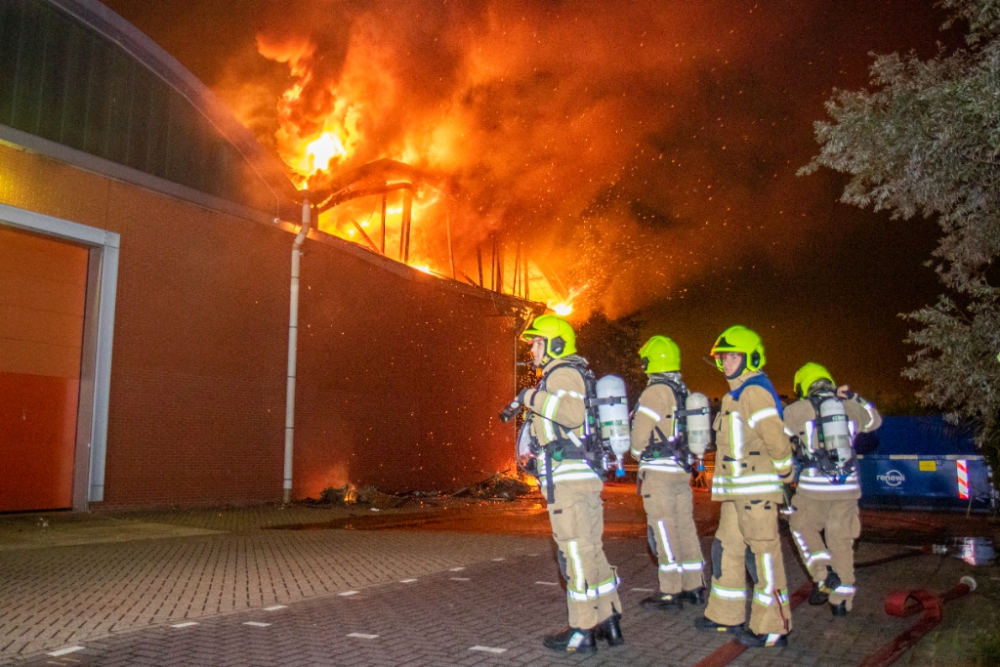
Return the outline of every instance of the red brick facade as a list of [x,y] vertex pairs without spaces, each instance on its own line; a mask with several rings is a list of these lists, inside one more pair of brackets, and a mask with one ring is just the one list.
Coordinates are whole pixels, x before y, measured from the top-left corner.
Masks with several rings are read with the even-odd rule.
[[[104,507],[196,505],[280,501],[282,490],[290,260],[293,237],[287,230],[213,211],[0,144],[0,202],[121,234]],[[497,421],[496,414],[513,393],[516,320],[510,298],[422,274],[336,239],[306,240],[302,262],[293,499],[315,494],[328,485],[374,485],[384,491],[456,489],[512,466],[513,430]]]

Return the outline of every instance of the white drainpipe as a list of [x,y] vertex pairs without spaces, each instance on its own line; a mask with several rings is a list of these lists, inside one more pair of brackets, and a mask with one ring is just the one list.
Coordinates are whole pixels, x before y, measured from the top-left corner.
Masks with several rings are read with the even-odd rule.
[[300,262],[303,244],[308,234],[311,221],[311,209],[308,197],[302,203],[302,225],[293,243],[291,259],[290,309],[287,378],[283,491],[283,503],[290,504],[292,484],[296,369],[299,292]]

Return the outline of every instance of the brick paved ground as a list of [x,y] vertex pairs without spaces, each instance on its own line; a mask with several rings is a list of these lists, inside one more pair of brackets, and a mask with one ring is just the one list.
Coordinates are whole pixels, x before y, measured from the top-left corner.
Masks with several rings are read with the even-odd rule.
[[[612,530],[606,546],[623,579],[625,647],[601,650],[593,657],[560,656],[541,648],[540,637],[565,622],[565,607],[551,541],[546,537],[404,530],[262,530],[263,526],[342,518],[343,513],[254,509],[129,515],[137,522],[226,532],[115,543],[0,551],[0,662],[21,665],[263,665],[628,665],[693,665],[725,643],[724,638],[699,633],[691,626],[700,610],[691,607],[676,615],[641,611],[638,602],[655,584],[655,569],[638,530]],[[1000,596],[999,568],[974,568],[952,557],[922,556],[858,571],[861,594],[854,613],[847,619],[833,619],[825,607],[799,606],[794,615],[795,628],[788,649],[746,652],[731,664],[776,667],[797,665],[850,666],[912,624],[916,618],[892,619],[882,612],[882,597],[893,588],[947,589],[966,573],[977,577],[982,587],[971,596],[948,604],[943,624],[897,665],[971,665],[974,639],[980,629],[995,628]],[[898,544],[859,543],[859,562],[901,551]],[[792,589],[806,580],[787,543],[786,558]],[[608,516],[627,512],[627,499],[609,497]],[[545,519],[527,506],[523,523]],[[61,655],[48,655],[77,646],[85,648]],[[467,530],[454,521],[450,530]]]

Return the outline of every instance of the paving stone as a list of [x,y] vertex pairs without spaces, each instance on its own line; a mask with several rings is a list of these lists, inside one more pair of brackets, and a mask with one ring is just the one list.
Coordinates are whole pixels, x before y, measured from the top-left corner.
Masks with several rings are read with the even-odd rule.
[[[702,609],[689,606],[675,614],[641,610],[639,600],[649,593],[631,589],[656,587],[655,565],[641,536],[605,539],[609,556],[622,577],[624,648],[601,647],[596,656],[562,656],[541,647],[541,636],[565,624],[565,596],[550,539],[459,533],[342,530],[272,531],[266,527],[319,518],[317,511],[258,509],[143,513],[135,519],[224,532],[7,551],[0,560],[0,664],[52,665],[44,652],[79,644],[87,648],[71,656],[79,667],[128,665],[187,666],[452,665],[608,665],[624,667],[695,664],[726,643],[726,638],[703,635],[692,626]],[[898,663],[902,665],[955,665],[969,662],[968,626],[992,627],[998,608],[997,568],[973,568],[954,558],[923,556],[858,571],[859,597],[851,617],[834,620],[827,608],[802,605],[793,613],[795,627],[788,649],[747,651],[731,664],[752,667],[852,666],[917,620],[886,617],[881,604],[889,589],[919,587],[942,591],[970,572],[984,584],[979,597],[949,602],[942,625]],[[807,580],[788,541],[784,553],[792,590]],[[898,552],[897,546],[860,544],[858,561]],[[468,650],[475,645],[508,649],[501,655]],[[371,641],[345,637],[351,632],[380,635]],[[242,625],[247,621],[271,623],[263,629]],[[199,625],[178,629],[169,626],[193,620]],[[281,604],[287,607],[268,613],[263,608]],[[711,536],[704,537],[703,548],[709,554]],[[558,586],[539,586],[536,581],[558,582]],[[456,572],[469,581],[454,581]]]

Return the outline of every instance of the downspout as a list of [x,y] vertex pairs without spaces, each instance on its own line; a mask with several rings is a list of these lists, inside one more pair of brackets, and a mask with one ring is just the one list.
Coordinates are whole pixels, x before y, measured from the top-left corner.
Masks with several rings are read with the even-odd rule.
[[290,306],[287,380],[284,460],[283,504],[288,505],[291,499],[293,459],[295,396],[299,292],[300,264],[303,243],[308,234],[311,222],[311,206],[307,195],[302,204],[302,224],[293,244],[291,259]]

